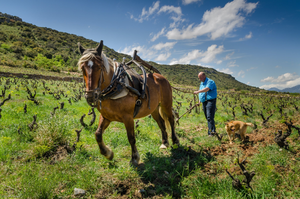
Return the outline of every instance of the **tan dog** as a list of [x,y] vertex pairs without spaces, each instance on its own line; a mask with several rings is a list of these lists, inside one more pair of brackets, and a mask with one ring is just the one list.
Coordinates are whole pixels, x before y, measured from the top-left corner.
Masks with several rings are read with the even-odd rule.
[[[232,143],[232,142],[235,138],[235,132],[239,131],[238,132],[240,135],[241,136],[241,140],[245,140],[245,135],[247,130],[247,126],[255,127],[254,126],[252,123],[247,123],[240,121],[231,121],[226,124],[225,128],[229,137],[230,143],[231,145]],[[232,137],[233,139],[230,138]]]

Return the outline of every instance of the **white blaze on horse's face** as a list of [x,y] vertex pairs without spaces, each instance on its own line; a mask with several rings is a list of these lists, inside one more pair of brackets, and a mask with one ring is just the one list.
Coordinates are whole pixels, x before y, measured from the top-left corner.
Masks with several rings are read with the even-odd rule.
[[92,62],[94,61],[89,60],[88,63],[88,65],[91,69],[94,63]]
[[89,60],[88,63],[89,68],[90,67],[89,73],[93,72],[92,71],[93,63],[94,65],[93,61]]

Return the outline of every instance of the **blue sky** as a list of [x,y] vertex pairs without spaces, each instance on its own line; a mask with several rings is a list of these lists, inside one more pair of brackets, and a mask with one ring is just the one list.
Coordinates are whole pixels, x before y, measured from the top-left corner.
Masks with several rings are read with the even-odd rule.
[[21,17],[24,21],[35,25],[73,34],[97,41],[103,40],[105,45],[116,51],[132,55],[134,49],[138,50],[138,54],[141,58],[163,64],[190,64],[213,68],[219,71],[230,74],[239,81],[253,86],[267,89],[273,87],[281,89],[300,85],[300,0],[264,0],[260,1],[246,0],[165,0],[158,1],[142,0],[88,0],[84,1],[70,0],[54,0],[50,1],[36,0],[0,0],[0,12]]

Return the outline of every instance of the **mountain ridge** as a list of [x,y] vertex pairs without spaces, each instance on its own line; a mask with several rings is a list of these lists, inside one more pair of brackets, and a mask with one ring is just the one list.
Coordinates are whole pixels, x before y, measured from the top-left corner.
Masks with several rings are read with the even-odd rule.
[[300,85],[299,85],[292,87],[283,89],[279,89],[275,87],[273,87],[267,90],[272,91],[282,92],[295,93],[300,93]]
[[[78,50],[77,43],[79,42],[86,48],[93,48],[97,46],[98,42],[73,34],[62,32],[49,28],[36,26],[26,22],[23,22],[20,17],[20,21],[10,20],[4,20],[0,24],[0,53],[1,57],[0,61],[0,65],[14,67],[32,68],[38,70],[42,69],[56,72],[65,71],[73,72],[77,71],[77,62],[81,56]],[[250,86],[238,81],[233,77],[231,75],[220,72],[214,69],[201,66],[186,64],[167,65],[149,61],[149,63],[158,69],[171,83],[176,84],[198,87],[200,83],[196,75],[201,71],[205,72],[207,76],[215,81],[218,89],[224,90],[228,89],[243,90],[252,90],[256,91],[260,90],[259,88]],[[131,56],[117,52],[114,50],[104,45],[103,51],[110,58],[115,58],[117,62],[122,62],[124,56],[129,61]],[[12,16],[16,19],[19,17]]]

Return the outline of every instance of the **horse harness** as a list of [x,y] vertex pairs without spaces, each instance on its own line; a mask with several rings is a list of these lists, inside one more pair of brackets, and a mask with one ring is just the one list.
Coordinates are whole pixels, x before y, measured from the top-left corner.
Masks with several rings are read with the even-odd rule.
[[[119,94],[125,89],[134,94],[138,96],[138,98],[136,101],[133,116],[135,118],[139,111],[142,105],[142,99],[146,98],[145,91],[147,87],[147,95],[149,98],[148,103],[148,107],[150,110],[150,100],[149,89],[146,85],[147,81],[146,74],[144,68],[137,63],[135,64],[139,66],[143,73],[143,78],[139,75],[132,72],[128,72],[132,70],[124,62],[119,64],[111,80],[110,85],[101,91],[100,87],[103,79],[103,69],[101,72],[99,80],[98,87],[92,91],[85,91],[85,97],[88,103],[92,107],[97,107],[98,100],[100,104],[100,110],[102,104],[101,102],[107,99],[113,98]],[[132,83],[133,87],[126,83],[125,78],[127,77]],[[88,99],[92,93],[92,102],[89,102]],[[127,62],[130,64],[133,62]],[[84,83],[85,85],[85,80]]]

